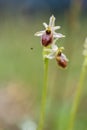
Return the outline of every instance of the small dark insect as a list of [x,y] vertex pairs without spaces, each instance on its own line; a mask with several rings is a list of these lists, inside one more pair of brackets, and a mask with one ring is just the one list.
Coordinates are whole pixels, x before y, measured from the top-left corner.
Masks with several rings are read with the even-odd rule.
[[35,48],[32,47],[29,49],[33,50]]

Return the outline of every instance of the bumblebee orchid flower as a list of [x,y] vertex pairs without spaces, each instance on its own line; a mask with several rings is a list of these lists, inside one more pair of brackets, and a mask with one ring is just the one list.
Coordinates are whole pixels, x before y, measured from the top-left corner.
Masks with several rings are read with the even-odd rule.
[[63,47],[60,47],[57,52],[56,56],[56,60],[59,66],[63,68],[67,67],[68,60],[65,54],[61,52],[63,51],[61,50],[65,50],[64,49]]
[[66,36],[60,33],[58,33],[54,32],[58,29],[60,29],[60,26],[55,26],[55,17],[52,15],[49,20],[49,24],[48,24],[44,22],[43,24],[45,28],[46,29],[35,33],[35,36],[40,36],[41,37],[41,41],[42,45],[46,47],[53,43],[54,38],[58,38],[58,39]]
[[57,48],[59,47],[55,44],[56,40],[54,40],[53,45],[52,43],[51,48],[44,48],[44,52],[43,57],[51,60],[52,59],[56,59],[58,65],[63,68],[67,67],[68,60],[65,54],[61,52],[64,50],[64,47]]

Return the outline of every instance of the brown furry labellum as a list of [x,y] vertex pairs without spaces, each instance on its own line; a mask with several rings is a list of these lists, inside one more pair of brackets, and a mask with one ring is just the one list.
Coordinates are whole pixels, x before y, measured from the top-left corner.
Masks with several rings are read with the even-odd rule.
[[67,60],[64,54],[63,56],[63,53],[58,53],[57,57],[56,55],[56,60],[59,66],[63,67],[61,68],[66,68],[67,66]]
[[46,30],[46,31],[42,36],[41,41],[42,45],[46,47],[52,43],[53,41],[53,35],[50,30]]

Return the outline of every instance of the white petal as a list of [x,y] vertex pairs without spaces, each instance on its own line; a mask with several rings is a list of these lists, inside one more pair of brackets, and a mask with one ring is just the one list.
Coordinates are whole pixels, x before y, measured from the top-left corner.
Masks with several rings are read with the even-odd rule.
[[52,15],[50,18],[49,22],[49,26],[52,27],[56,26],[55,25],[55,17]]
[[44,55],[44,58],[53,59],[55,58],[55,53],[51,53],[47,55]]
[[44,58],[53,59],[55,58],[56,53],[58,49],[57,45],[53,44],[52,43],[51,48],[47,48],[47,50],[45,47],[44,51],[47,53],[45,53]]
[[59,38],[55,38],[53,42],[53,46],[55,44],[58,39]]
[[56,53],[58,49],[57,45],[53,44],[52,43],[51,48],[44,48],[44,52],[48,53],[48,55],[53,53],[57,54]]
[[65,37],[65,35],[58,33],[54,33],[53,36],[55,38],[60,38]]
[[42,36],[45,31],[45,30],[37,32],[36,31],[35,36]]
[[48,26],[48,25],[44,22],[43,24],[46,29]]
[[52,47],[53,52],[56,52],[58,50],[58,46],[54,44],[51,45]]
[[54,31],[61,28],[60,26],[54,26],[53,29]]

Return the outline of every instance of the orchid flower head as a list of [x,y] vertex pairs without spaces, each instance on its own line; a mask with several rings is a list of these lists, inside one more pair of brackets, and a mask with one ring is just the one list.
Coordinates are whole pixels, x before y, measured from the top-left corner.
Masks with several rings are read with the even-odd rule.
[[51,44],[53,43],[53,39],[55,38],[59,38],[57,39],[62,38],[66,36],[60,33],[54,32],[58,29],[60,29],[60,26],[55,26],[55,17],[52,15],[49,20],[49,24],[48,25],[45,21],[43,24],[43,25],[45,28],[46,29],[35,33],[35,36],[40,36],[41,38],[42,45],[46,47]]
[[60,47],[60,48],[57,46],[56,41],[60,38],[62,38],[66,36],[60,33],[57,33],[56,30],[60,29],[60,26],[55,26],[55,20],[56,20],[54,16],[52,15],[49,20],[49,24],[48,25],[45,21],[43,24],[43,26],[46,28],[43,30],[35,33],[35,36],[39,36],[41,37],[41,41],[43,48],[43,59],[48,59],[53,60],[51,59],[56,59],[58,65],[62,67],[63,68],[65,68],[67,65],[68,60],[65,54],[63,54],[64,47]]

